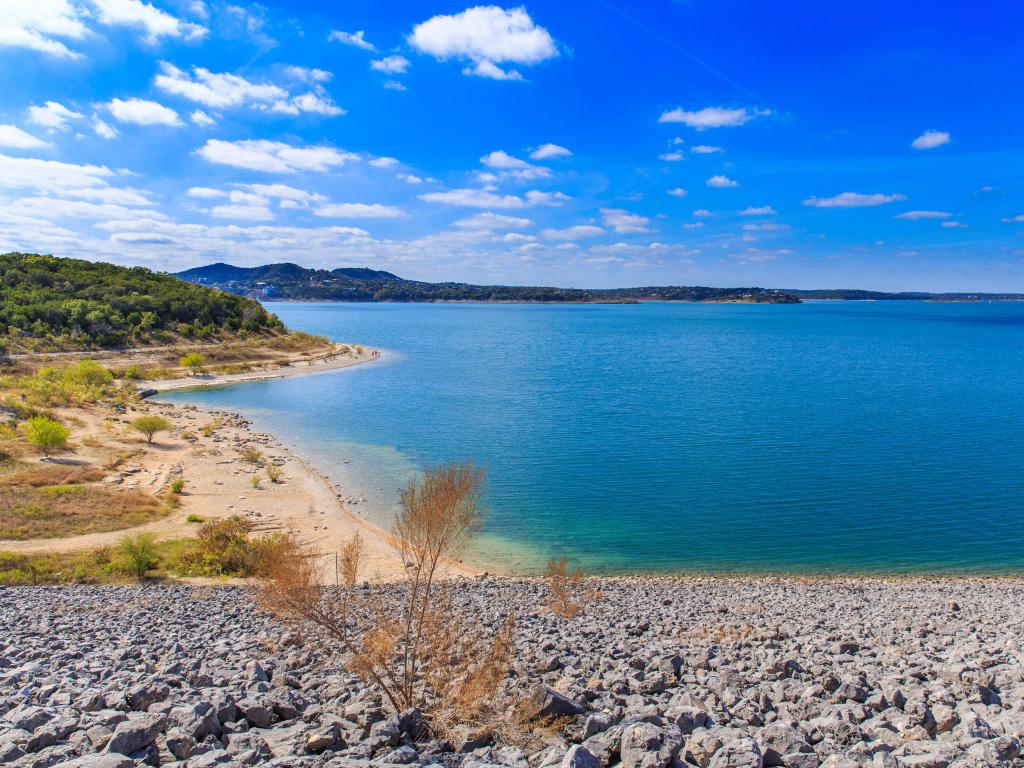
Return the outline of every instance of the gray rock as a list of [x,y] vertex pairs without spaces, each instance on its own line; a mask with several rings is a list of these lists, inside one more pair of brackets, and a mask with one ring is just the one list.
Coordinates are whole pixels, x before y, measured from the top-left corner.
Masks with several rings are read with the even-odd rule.
[[159,734],[165,730],[168,722],[166,715],[146,714],[133,719],[127,720],[118,724],[105,748],[107,752],[112,752],[124,755],[130,755],[153,743]]

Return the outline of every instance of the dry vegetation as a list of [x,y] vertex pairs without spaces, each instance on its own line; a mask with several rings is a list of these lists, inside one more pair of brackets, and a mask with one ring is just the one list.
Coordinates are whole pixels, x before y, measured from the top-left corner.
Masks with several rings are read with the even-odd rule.
[[104,474],[93,468],[74,468],[46,466],[17,471],[0,478],[0,539],[17,540],[36,538],[56,538],[87,533],[111,531],[140,525],[163,516],[171,510],[170,503],[141,492],[113,490],[86,483]]
[[407,576],[399,585],[357,588],[363,551],[359,537],[352,539],[340,555],[341,585],[337,588],[323,587],[319,554],[287,537],[271,553],[261,595],[263,605],[286,620],[317,630],[308,634],[331,641],[348,659],[348,667],[377,691],[397,713],[418,706],[432,731],[443,736],[457,726],[492,734],[505,728],[518,703],[501,694],[511,663],[515,621],[510,615],[496,631],[489,631],[481,621],[456,609],[457,583],[438,579],[441,565],[458,557],[481,524],[480,495],[484,479],[483,471],[469,463],[454,463],[424,472],[422,478],[412,480],[402,494],[402,507],[392,528],[394,546],[407,566]]
[[583,578],[583,573],[579,568],[569,572],[567,557],[550,560],[546,569],[546,578],[549,594],[546,606],[556,615],[562,618],[570,619],[576,616],[580,610],[580,603],[576,601],[575,597]]

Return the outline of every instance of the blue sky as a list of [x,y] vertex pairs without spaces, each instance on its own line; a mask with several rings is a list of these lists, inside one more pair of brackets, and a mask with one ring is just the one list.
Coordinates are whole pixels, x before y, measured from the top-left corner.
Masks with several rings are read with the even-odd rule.
[[600,287],[663,284],[947,290],[1024,291],[1024,49],[1019,38],[1024,9],[1009,0],[978,5],[955,2],[768,3],[733,0],[587,0],[487,6],[448,2],[300,2],[251,4],[197,0],[0,0],[0,250],[30,250],[174,270],[220,260],[242,265],[291,260],[308,266],[372,266],[417,279]]

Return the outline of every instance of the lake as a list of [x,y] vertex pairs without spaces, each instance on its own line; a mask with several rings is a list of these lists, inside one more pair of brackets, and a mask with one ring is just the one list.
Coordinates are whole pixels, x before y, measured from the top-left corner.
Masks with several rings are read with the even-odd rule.
[[540,569],[549,557],[566,556],[588,571],[894,572],[925,571],[1024,571],[1024,303],[810,302],[799,305],[642,304],[628,305],[557,305],[267,303],[290,327],[387,350],[384,361],[328,373],[160,396],[248,415],[258,430],[273,432],[357,496],[365,496],[371,516],[385,526],[397,503],[398,490],[418,468],[455,458],[472,458],[488,465],[488,519],[476,553],[514,570]]

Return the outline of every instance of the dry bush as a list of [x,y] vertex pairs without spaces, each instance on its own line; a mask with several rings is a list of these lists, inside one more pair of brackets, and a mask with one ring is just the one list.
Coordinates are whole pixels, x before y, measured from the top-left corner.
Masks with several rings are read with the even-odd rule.
[[[457,605],[457,584],[438,581],[439,569],[461,553],[481,524],[480,495],[485,473],[469,463],[454,463],[424,472],[420,480],[412,480],[402,494],[402,508],[392,527],[393,543],[406,566],[406,576],[396,587],[356,588],[364,547],[357,535],[339,552],[340,588],[322,588],[321,554],[300,545],[292,538],[286,538],[269,559],[261,597],[265,607],[299,625],[300,634],[329,637],[348,657],[348,669],[379,691],[396,713],[419,706],[433,731],[443,736],[458,724],[493,733],[512,706],[501,694],[511,663],[515,622],[510,616],[499,628],[490,628]],[[317,631],[302,633],[303,624]]]
[[253,446],[247,445],[240,452],[241,459],[246,462],[259,465],[262,464],[264,459],[263,454],[260,450]]
[[551,559],[547,564],[546,575],[549,595],[546,605],[553,613],[562,618],[569,619],[577,615],[581,608],[580,604],[573,598],[583,578],[583,572],[578,568],[570,573],[567,558]]
[[104,475],[103,471],[94,467],[70,465],[46,465],[28,468],[0,477],[0,487],[24,486],[33,488],[52,485],[67,485],[93,481],[101,479]]

